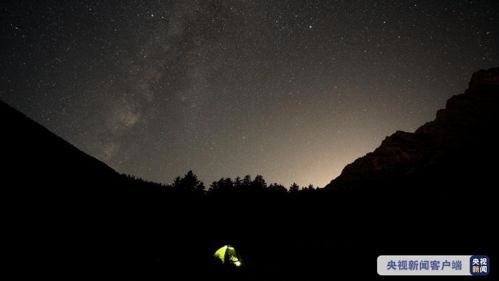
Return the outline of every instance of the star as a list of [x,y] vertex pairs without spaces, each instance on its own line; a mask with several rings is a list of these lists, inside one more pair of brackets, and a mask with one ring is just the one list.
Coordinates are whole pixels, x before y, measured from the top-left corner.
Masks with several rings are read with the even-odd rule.
[[[497,40],[493,40],[499,30],[499,9],[495,0],[482,0],[479,5],[466,5],[454,0],[429,1],[396,5],[378,5],[376,1],[287,1],[285,5],[272,1],[207,1],[187,0],[157,1],[138,0],[115,3],[98,0],[52,2],[34,7],[27,0],[5,1],[1,24],[4,31],[0,52],[2,64],[0,76],[5,85],[0,98],[70,142],[120,172],[163,183],[192,169],[204,182],[250,174],[264,173],[266,179],[286,185],[291,183],[324,185],[340,173],[344,166],[373,149],[390,133],[397,130],[409,130],[433,118],[432,114],[446,98],[465,89],[463,78],[478,69],[492,67],[499,59]],[[312,176],[309,166],[317,170]]]

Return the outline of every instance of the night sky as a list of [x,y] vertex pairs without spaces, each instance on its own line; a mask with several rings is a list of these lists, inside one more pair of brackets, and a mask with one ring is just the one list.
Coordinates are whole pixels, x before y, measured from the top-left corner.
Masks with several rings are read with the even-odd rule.
[[324,185],[339,174],[344,166],[378,146],[385,137],[397,130],[411,131],[434,118],[436,110],[443,107],[448,98],[465,90],[472,71],[499,65],[499,1],[435,1],[360,1],[356,0],[320,1],[192,1],[23,1],[1,1],[0,28],[0,98],[87,153],[103,161],[118,171],[166,184],[191,169],[207,184],[219,178],[262,174],[268,182]]

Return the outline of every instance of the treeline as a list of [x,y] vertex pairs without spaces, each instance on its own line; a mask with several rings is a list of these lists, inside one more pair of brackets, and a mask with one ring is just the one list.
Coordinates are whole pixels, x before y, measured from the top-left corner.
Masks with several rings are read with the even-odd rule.
[[150,187],[152,186],[169,192],[191,194],[217,194],[240,193],[299,193],[315,191],[317,188],[311,184],[307,186],[300,187],[298,184],[294,183],[287,187],[277,183],[268,184],[262,175],[258,175],[253,178],[249,175],[243,177],[229,178],[220,178],[219,180],[212,182],[207,188],[205,185],[192,171],[188,171],[183,177],[177,176],[171,184],[161,184],[145,181],[130,175],[125,176],[127,180],[133,181],[135,185],[137,184]]

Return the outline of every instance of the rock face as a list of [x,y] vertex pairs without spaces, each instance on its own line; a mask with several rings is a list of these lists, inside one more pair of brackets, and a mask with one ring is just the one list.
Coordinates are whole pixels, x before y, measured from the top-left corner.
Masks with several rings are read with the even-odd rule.
[[[473,76],[465,93],[451,97],[447,102],[445,109],[438,110],[435,120],[424,124],[413,133],[398,131],[387,137],[377,149],[347,165],[339,176],[326,186],[327,189],[350,189],[383,182],[395,181],[406,178],[421,178],[430,174],[434,177],[445,177],[453,173],[466,172],[469,176],[479,174],[488,169],[486,164],[493,155],[497,155],[497,139],[499,124],[499,68],[477,71]],[[457,178],[461,175],[453,175]]]

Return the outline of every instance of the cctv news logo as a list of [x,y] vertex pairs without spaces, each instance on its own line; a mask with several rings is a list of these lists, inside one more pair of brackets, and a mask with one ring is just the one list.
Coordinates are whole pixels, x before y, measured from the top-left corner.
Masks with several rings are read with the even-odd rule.
[[426,256],[420,255],[415,256],[403,255],[380,255],[377,260],[377,271],[379,275],[384,276],[440,276],[485,276],[489,274],[490,270],[490,260],[488,256],[482,255],[430,255]]

